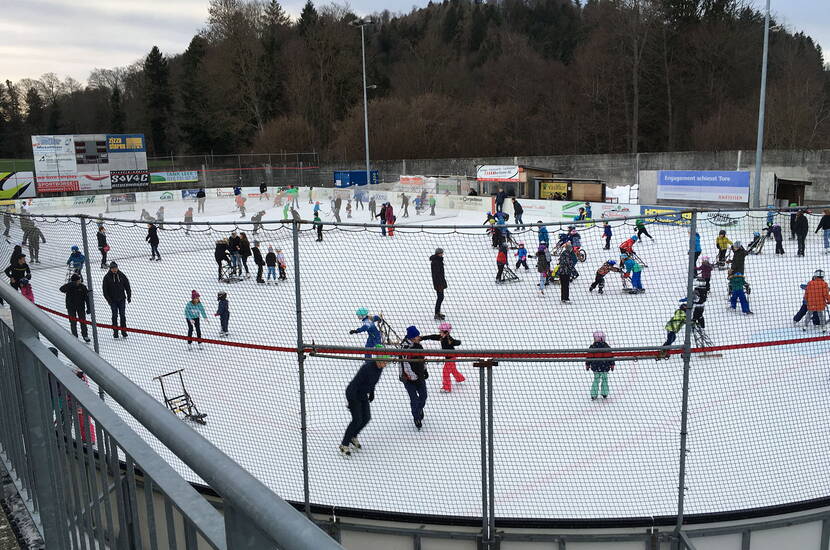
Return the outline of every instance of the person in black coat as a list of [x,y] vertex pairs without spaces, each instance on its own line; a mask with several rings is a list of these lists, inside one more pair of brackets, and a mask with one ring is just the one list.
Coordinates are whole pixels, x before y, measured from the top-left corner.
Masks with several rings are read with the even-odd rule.
[[249,241],[245,233],[240,233],[240,253],[242,266],[243,266],[245,271],[246,277],[249,275],[249,270],[247,264],[248,259],[252,253]]
[[100,266],[102,269],[106,269],[107,265],[106,261],[109,248],[107,241],[107,237],[105,231],[104,225],[99,225],[98,230],[96,234],[98,248],[101,255],[101,262]]
[[431,272],[433,285],[437,295],[434,314],[434,319],[439,320],[444,320],[445,316],[441,312],[441,306],[444,299],[444,291],[447,287],[447,283],[445,277],[443,258],[443,248],[436,248],[434,255],[430,256],[431,268]]
[[[414,355],[405,357],[401,364],[399,379],[403,382],[410,399],[411,412],[416,429],[421,430],[424,417],[424,408],[428,396],[426,380],[429,376],[423,355]],[[401,349],[423,350],[420,332],[415,326],[408,326],[406,332],[406,336],[400,345]]]
[[809,228],[809,222],[803,210],[800,210],[797,215],[794,224],[794,231],[798,244],[798,249],[797,256],[805,256],[805,243]]
[[228,241],[225,239],[216,240],[214,255],[218,268],[218,280],[223,281],[222,272],[222,263],[224,262],[230,265],[230,261],[228,249]]
[[251,249],[254,261],[257,266],[257,272],[256,283],[264,283],[263,276],[263,267],[265,263],[259,248],[259,241],[254,241],[254,245]]
[[[381,222],[380,221],[381,227],[382,235],[386,237],[386,215],[387,207],[386,203],[383,203],[380,209],[379,213],[376,217],[380,218]],[[370,206],[371,208],[371,203]]]
[[830,209],[823,209],[823,215],[816,229],[815,234],[823,230],[823,235],[824,253],[826,254],[830,253]]
[[507,195],[503,188],[499,188],[495,196],[496,212],[503,212],[503,205]]
[[102,287],[104,297],[110,306],[112,314],[113,338],[119,338],[118,327],[121,327],[121,332],[123,337],[127,337],[125,312],[126,308],[126,303],[131,303],[131,288],[128,278],[119,270],[116,261],[109,264],[110,269],[103,279]]
[[86,322],[86,315],[90,310],[88,288],[82,284],[80,275],[73,274],[69,282],[60,287],[60,291],[65,294],[65,301],[68,314],[70,318],[71,333],[77,338],[78,336],[77,325],[79,319],[81,322],[81,334],[85,342],[89,344],[88,331]]
[[145,240],[150,244],[151,248],[151,256],[150,261],[157,260],[155,261],[160,261],[160,255],[158,251],[159,240],[158,233],[158,228],[152,223],[148,225],[148,232]]
[[[591,389],[591,399],[596,400],[600,391],[600,385],[603,399],[607,398],[609,394],[608,377],[608,372],[614,370],[615,362],[612,358],[597,358],[586,361],[586,370],[590,370],[594,372],[594,377]],[[590,349],[606,350],[610,348],[605,339],[605,334],[601,331],[597,331],[593,333],[594,342],[590,345]]]
[[197,213],[201,213],[204,212],[206,198],[206,194],[204,188],[200,188],[196,194],[197,206]]
[[10,278],[10,284],[15,290],[19,290],[19,281],[24,278],[31,281],[31,272],[28,264],[26,261],[26,255],[21,252],[20,253],[12,255],[13,260],[4,272]]
[[[371,419],[370,404],[374,399],[374,391],[377,383],[389,358],[385,356],[378,356],[373,360],[367,361],[363,364],[347,387],[345,392],[349,410],[351,415],[351,420],[345,432],[339,450],[345,455],[351,455],[350,444],[355,450],[363,448],[356,438]],[[380,345],[376,347],[382,348],[384,346]]]
[[524,227],[522,218],[523,214],[523,208],[519,202],[518,202],[515,197],[511,198],[514,211],[514,223],[520,226],[520,227]]

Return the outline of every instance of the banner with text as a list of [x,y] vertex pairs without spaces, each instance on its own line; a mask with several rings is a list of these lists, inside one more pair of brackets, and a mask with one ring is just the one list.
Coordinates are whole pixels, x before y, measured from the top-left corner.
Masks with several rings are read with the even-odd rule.
[[476,168],[476,180],[481,181],[510,182],[515,182],[519,181],[520,167],[517,165],[478,165]]
[[750,175],[748,171],[685,171],[663,170],[658,172],[657,199],[695,201],[745,203],[749,201]]

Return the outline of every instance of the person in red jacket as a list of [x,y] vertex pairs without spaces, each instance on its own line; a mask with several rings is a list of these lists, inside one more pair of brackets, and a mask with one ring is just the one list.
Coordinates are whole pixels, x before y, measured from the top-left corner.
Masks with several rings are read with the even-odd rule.
[[822,331],[826,331],[827,322],[826,315],[826,308],[830,303],[830,291],[827,283],[824,279],[824,271],[820,269],[815,271],[814,275],[811,281],[806,285],[804,297],[808,311],[812,318],[814,325],[822,327]]
[[506,244],[502,243],[499,247],[499,250],[497,256],[497,269],[496,282],[499,283],[503,281],[503,272],[505,267],[507,263],[507,252],[508,248]]
[[390,227],[387,227],[388,236],[394,236],[394,226],[396,219],[394,215],[393,206],[388,202],[386,206],[385,217],[385,223]]
[[638,238],[636,235],[634,235],[619,245],[619,248],[621,255],[634,255],[633,246],[637,242]]

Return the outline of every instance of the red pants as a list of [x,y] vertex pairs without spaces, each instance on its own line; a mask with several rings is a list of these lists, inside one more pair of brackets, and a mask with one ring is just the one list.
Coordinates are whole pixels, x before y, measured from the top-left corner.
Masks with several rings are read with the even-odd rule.
[[442,379],[443,383],[441,388],[446,391],[451,391],[452,388],[451,383],[451,376],[454,377],[456,382],[462,382],[466,379],[458,370],[455,362],[448,361],[444,364]]

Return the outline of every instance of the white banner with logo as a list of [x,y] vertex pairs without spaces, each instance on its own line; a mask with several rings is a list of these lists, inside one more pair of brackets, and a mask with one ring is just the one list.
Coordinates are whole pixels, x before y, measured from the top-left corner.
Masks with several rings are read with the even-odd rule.
[[477,165],[476,179],[479,181],[514,182],[519,181],[520,170],[518,165]]

